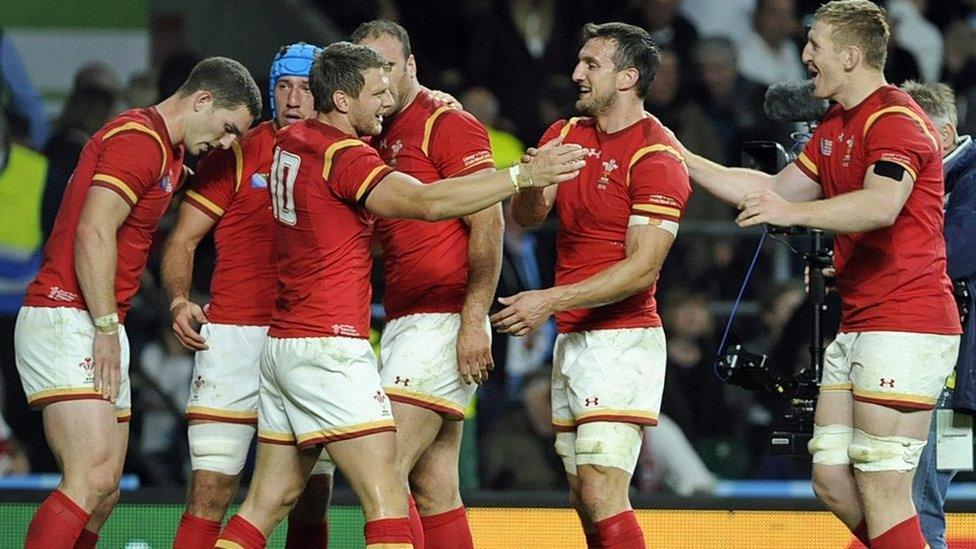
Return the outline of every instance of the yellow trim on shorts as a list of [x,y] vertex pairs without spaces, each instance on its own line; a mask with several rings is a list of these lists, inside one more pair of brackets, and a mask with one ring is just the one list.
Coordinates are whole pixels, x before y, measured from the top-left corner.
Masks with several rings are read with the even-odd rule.
[[377,544],[370,544],[366,545],[366,549],[413,549],[413,545],[409,543],[379,543]]
[[602,408],[578,414],[576,418],[576,424],[587,418],[594,416],[621,416],[646,419],[656,421],[658,418],[658,414],[644,411],[636,410],[613,409],[606,408]]
[[851,391],[853,388],[853,384],[849,382],[847,383],[836,384],[820,385],[820,392],[832,392]]
[[346,427],[342,427],[308,432],[297,435],[297,441],[299,445],[313,439],[338,437],[379,428],[392,427],[396,425],[393,419],[382,420],[364,423]]
[[27,396],[28,404],[31,404],[39,400],[56,396],[67,396],[86,395],[99,396],[102,394],[91,387],[65,387],[45,390]]
[[933,405],[937,402],[937,398],[931,398],[918,395],[899,393],[871,391],[861,389],[854,387],[853,394],[861,396],[881,400],[902,402],[926,405]]
[[409,398],[426,402],[430,404],[450,409],[458,413],[463,416],[466,408],[451,400],[430,395],[403,390],[396,387],[388,387],[384,386],[384,392],[388,395],[399,396]]
[[214,547],[224,549],[245,549],[243,546],[233,541],[220,539],[216,543]]
[[267,431],[258,431],[257,437],[275,441],[286,443],[294,443],[296,439],[292,434]]
[[187,414],[194,414],[192,413],[203,414],[213,416],[221,416],[230,418],[245,419],[256,419],[258,415],[257,411],[238,411],[215,408],[196,406],[187,406],[185,412]]

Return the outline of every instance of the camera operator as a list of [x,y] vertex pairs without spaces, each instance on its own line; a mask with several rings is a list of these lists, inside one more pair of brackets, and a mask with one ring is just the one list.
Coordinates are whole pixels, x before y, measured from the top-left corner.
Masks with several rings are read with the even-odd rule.
[[[945,179],[945,232],[948,274],[952,280],[965,285],[969,291],[963,298],[966,306],[972,311],[976,294],[976,235],[976,150],[971,137],[957,135],[957,115],[954,92],[949,86],[939,83],[921,83],[910,81],[901,86],[926,113],[938,130],[941,138]],[[936,458],[937,422],[933,417],[930,429],[928,443],[923,452],[913,484],[913,498],[918,510],[923,534],[932,549],[946,549],[944,504],[949,484],[957,471],[937,469]],[[969,313],[963,323],[964,331],[954,375],[950,377],[939,403],[939,408],[948,408],[971,415],[976,413],[976,317]]]
[[835,101],[796,161],[773,176],[751,170],[726,168],[683,150],[691,177],[720,198],[740,206],[739,225],[800,225],[834,232],[837,285],[843,304],[841,332],[825,352],[825,363],[809,449],[813,456],[813,484],[819,499],[863,541],[873,548],[920,548],[926,546],[911,498],[912,476],[925,442],[932,410],[957,357],[961,329],[948,278],[941,206],[943,187],[940,143],[932,124],[905,92],[887,84],[882,73],[890,34],[883,10],[868,0],[834,0],[817,9],[802,59],[813,76],[814,96]]

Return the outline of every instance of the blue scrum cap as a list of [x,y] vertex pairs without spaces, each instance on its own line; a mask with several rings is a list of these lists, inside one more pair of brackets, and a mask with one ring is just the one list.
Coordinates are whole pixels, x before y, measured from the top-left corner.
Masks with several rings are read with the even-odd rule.
[[269,100],[272,119],[276,119],[275,89],[278,79],[284,76],[293,76],[308,77],[316,54],[322,51],[319,47],[302,42],[298,42],[281,48],[272,62],[269,80]]

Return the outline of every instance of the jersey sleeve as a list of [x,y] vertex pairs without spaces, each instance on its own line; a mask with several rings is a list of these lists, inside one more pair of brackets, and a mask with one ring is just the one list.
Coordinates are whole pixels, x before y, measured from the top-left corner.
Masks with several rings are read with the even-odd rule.
[[185,195],[184,202],[193,206],[216,221],[220,219],[232,201],[240,182],[239,178],[241,173],[241,159],[238,147],[226,150],[215,150],[200,160],[196,175],[192,178]]
[[482,169],[495,167],[487,133],[482,125],[470,114],[453,109],[439,116],[441,120],[434,125],[429,157],[441,175],[446,178],[466,175]]
[[640,224],[654,224],[676,236],[679,223],[691,192],[691,186],[687,170],[679,153],[674,149],[666,145],[653,145],[640,149],[632,158],[628,175],[628,188],[631,208],[629,225]]
[[339,197],[349,201],[363,204],[369,194],[382,179],[394,170],[385,164],[379,154],[371,147],[357,140],[349,140],[354,142],[345,147],[338,149],[333,157],[326,159],[326,169],[328,173],[323,174],[326,181]]
[[132,207],[138,202],[139,198],[161,179],[168,161],[157,133],[139,124],[139,129],[124,129],[118,132],[108,131],[103,138],[102,146],[92,178],[92,185],[108,189],[116,193]]
[[907,170],[915,181],[924,164],[929,161],[933,152],[941,150],[938,138],[930,131],[922,118],[916,113],[906,108],[895,107],[896,111],[888,113],[880,111],[881,116],[869,120],[865,127],[865,167],[881,161],[894,162]]
[[819,171],[823,156],[821,150],[825,147],[833,147],[832,142],[828,141],[824,144],[824,138],[816,130],[796,158],[795,163],[798,168],[808,177],[814,181],[820,183]]

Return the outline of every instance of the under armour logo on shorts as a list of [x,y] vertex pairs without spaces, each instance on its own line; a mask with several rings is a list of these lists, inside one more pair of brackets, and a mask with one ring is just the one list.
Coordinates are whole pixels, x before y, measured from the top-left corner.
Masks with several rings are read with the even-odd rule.
[[400,376],[396,376],[394,382],[395,385],[398,385],[402,383],[404,387],[408,386],[410,381],[409,378],[401,378]]
[[892,379],[880,378],[880,382],[879,386],[882,387],[894,388],[895,386],[895,379],[891,378]]
[[596,406],[600,404],[598,402],[599,398],[594,396],[591,400],[591,398],[586,398],[585,401],[585,406],[589,407],[590,406]]

